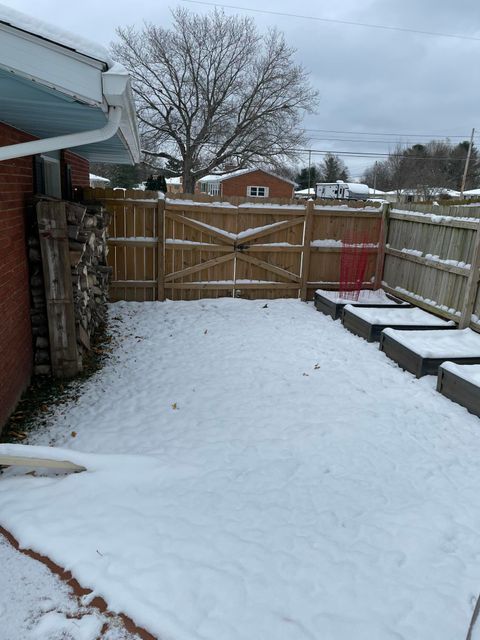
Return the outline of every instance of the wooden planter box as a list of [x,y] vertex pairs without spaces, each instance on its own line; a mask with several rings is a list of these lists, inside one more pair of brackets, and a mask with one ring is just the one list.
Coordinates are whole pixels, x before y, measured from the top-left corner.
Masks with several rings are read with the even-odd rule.
[[[371,309],[375,309],[375,307],[365,307],[361,308],[347,305],[344,310],[342,318],[342,322],[346,329],[357,335],[361,336],[369,342],[379,341],[383,330],[387,328],[391,328],[410,331],[417,330],[435,330],[456,329],[455,324],[451,321],[447,321],[432,315],[415,307],[409,307],[383,308],[383,312],[377,315],[383,315],[382,320],[365,317],[363,316],[376,315],[367,313]],[[390,310],[395,313],[389,314]],[[387,318],[390,314],[391,319]]]
[[[401,335],[400,331],[394,331],[390,330],[382,333],[380,340],[380,350],[384,352],[389,358],[393,360],[402,368],[412,373],[418,378],[428,375],[437,375],[440,366],[445,362],[450,361],[459,364],[480,364],[480,336],[478,336],[478,355],[461,355],[461,351],[455,352],[455,348],[451,348],[449,356],[447,353],[422,353],[418,347],[408,344],[409,336],[413,342],[416,338],[417,330],[414,331],[408,330],[408,335]],[[422,336],[427,340],[433,328],[430,327],[422,330]],[[461,337],[462,332],[458,331],[449,333],[449,337],[454,339],[457,335]]]
[[[471,413],[480,417],[480,385],[459,375],[458,367],[455,367],[456,371],[448,368],[449,363],[445,363],[439,367],[438,374],[437,389],[441,394],[464,407]],[[471,368],[471,366],[460,367],[466,370]]]
[[377,308],[386,308],[399,306],[406,307],[412,307],[413,305],[400,300],[389,294],[385,294],[388,301],[376,303],[374,297],[372,302],[349,301],[347,300],[339,302],[332,299],[316,290],[314,298],[314,301],[316,309],[321,312],[332,317],[335,320],[341,318],[346,305],[350,305],[356,307],[363,307],[365,306]]

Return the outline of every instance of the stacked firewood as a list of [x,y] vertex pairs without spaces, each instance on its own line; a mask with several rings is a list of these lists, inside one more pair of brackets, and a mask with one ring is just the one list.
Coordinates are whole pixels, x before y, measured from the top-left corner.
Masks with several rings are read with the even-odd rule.
[[[66,203],[66,212],[71,278],[78,353],[81,362],[86,352],[90,350],[92,339],[105,319],[108,299],[108,287],[111,268],[107,266],[107,235],[108,215],[101,205],[85,205]],[[34,345],[34,374],[39,375],[51,375],[48,321],[42,260],[37,224],[32,224],[28,239],[30,274],[31,308],[32,329]]]
[[105,319],[108,297],[108,286],[111,267],[107,267],[107,235],[108,215],[101,205],[81,205],[67,204],[67,218],[73,294],[78,345],[80,357],[90,348],[91,340]]

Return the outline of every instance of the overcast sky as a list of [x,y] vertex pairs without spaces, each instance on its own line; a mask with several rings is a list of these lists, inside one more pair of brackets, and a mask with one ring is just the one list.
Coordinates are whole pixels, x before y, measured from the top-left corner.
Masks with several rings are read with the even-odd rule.
[[[334,2],[271,0],[232,0],[231,4],[245,9],[225,9],[227,13],[245,13],[254,17],[261,31],[273,25],[285,32],[288,43],[297,50],[297,58],[310,73],[312,84],[321,92],[317,113],[305,119],[304,127],[309,130],[311,149],[385,154],[399,142],[412,143],[450,136],[452,143],[468,138],[473,127],[478,127],[478,142],[480,134],[480,0],[338,0]],[[186,2],[163,2],[156,0],[36,0],[0,0],[5,4],[108,46],[115,38],[115,27],[130,24],[141,25],[144,20],[167,26],[170,22],[169,9],[179,4],[198,12],[210,11],[212,7]],[[466,36],[479,40],[460,39],[315,21],[315,17]],[[376,158],[343,157],[353,176],[359,176]],[[247,12],[247,8],[299,14],[312,19]]]

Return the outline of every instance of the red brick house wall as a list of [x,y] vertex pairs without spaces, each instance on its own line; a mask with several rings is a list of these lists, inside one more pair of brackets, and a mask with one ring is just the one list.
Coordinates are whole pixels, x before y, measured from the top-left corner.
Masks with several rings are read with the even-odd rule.
[[223,180],[221,184],[222,191],[222,195],[226,197],[233,196],[247,196],[247,186],[262,186],[270,188],[268,198],[293,198],[293,185],[289,182],[283,180],[261,170],[256,170],[251,172]]
[[[26,201],[32,196],[33,186],[33,165],[31,157],[27,157],[0,162],[0,432],[2,426],[29,382],[32,368],[32,344],[28,268],[25,227],[26,223]],[[33,140],[31,136],[0,123],[0,146]]]
[[[30,295],[27,248],[26,242],[27,205],[33,196],[34,184],[34,159],[30,156],[21,158],[0,162],[0,431],[24,390],[28,386],[32,370],[33,349],[30,316]],[[71,165],[72,187],[89,185],[89,162],[68,150],[62,154],[63,163]],[[0,146],[35,140],[33,136],[17,130],[0,122]]]
[[71,166],[72,186],[75,187],[89,187],[89,162],[81,157],[68,150],[67,150],[62,153],[62,162]]

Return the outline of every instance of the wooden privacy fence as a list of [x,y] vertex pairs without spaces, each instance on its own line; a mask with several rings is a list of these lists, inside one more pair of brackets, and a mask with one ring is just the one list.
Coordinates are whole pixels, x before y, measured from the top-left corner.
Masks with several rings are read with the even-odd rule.
[[194,200],[175,198],[159,199],[156,192],[90,189],[83,195],[88,199],[102,202],[111,215],[109,230],[109,263],[113,270],[110,300],[162,300],[166,297],[175,300],[188,300],[209,297],[231,296],[249,298],[299,297],[310,300],[316,288],[338,289],[342,238],[357,235],[367,244],[368,260],[364,286],[371,287],[376,277],[378,285],[381,277],[378,245],[382,214],[380,208],[371,207],[319,206],[312,203],[261,203],[237,200],[210,201],[194,196]]
[[480,253],[480,207],[463,206],[445,207],[418,204],[413,206],[401,205],[392,205],[387,215],[385,257],[383,276],[383,288],[404,299],[447,318],[459,322],[460,329],[469,325],[479,330],[480,303],[478,292]]

